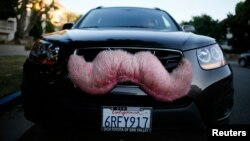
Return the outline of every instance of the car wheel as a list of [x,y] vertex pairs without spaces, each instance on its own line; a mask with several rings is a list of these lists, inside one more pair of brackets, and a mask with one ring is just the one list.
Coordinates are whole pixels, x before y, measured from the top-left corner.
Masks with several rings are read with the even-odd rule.
[[239,65],[243,67],[246,67],[246,60],[245,59],[241,59],[239,62]]

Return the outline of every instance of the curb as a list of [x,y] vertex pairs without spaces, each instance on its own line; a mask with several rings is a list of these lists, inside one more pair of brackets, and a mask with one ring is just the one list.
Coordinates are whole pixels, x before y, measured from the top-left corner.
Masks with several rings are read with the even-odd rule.
[[10,95],[5,96],[2,98],[0,98],[0,112],[8,107],[9,107],[14,104],[16,104],[16,103],[21,101],[21,91],[17,91],[15,92],[8,94]]

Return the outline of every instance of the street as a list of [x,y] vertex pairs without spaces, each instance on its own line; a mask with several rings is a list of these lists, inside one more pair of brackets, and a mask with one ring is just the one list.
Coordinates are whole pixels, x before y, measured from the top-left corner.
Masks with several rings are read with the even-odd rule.
[[[1,115],[0,120],[0,140],[3,141],[13,141],[11,140],[26,141],[63,140],[83,140],[87,139],[96,140],[115,140],[119,141],[130,140],[183,140],[207,140],[207,137],[212,133],[206,132],[199,132],[187,131],[183,132],[169,131],[163,134],[139,134],[135,136],[126,134],[113,134],[95,133],[95,135],[92,133],[88,133],[84,131],[76,129],[63,129],[59,128],[49,129],[45,129],[38,125],[35,125],[24,118],[20,105],[10,112],[6,112],[6,115]],[[231,116],[230,124],[235,125],[241,124],[246,125],[246,124],[250,125],[250,111],[249,107],[250,99],[250,94],[249,96],[250,88],[249,86],[250,82],[250,67],[244,68],[240,67],[236,62],[230,62],[233,70],[234,75],[235,101],[233,109]]]
[[234,105],[231,117],[231,124],[250,124],[250,111],[249,107],[250,99],[250,86],[249,88],[250,80],[250,67],[244,68],[240,67],[238,64],[234,63],[231,65],[233,70],[234,76],[234,85],[235,91],[234,96],[235,102],[234,100]]

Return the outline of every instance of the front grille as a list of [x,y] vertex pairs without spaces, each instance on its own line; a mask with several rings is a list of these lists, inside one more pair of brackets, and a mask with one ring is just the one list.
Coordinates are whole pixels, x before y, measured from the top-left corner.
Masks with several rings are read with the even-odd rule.
[[173,69],[177,67],[179,63],[183,56],[182,52],[177,50],[166,49],[152,48],[148,48],[130,47],[92,47],[90,48],[84,48],[76,49],[74,53],[78,55],[84,56],[85,60],[90,62],[93,61],[93,60],[100,51],[107,50],[115,50],[119,49],[124,50],[132,54],[134,54],[141,51],[149,51],[157,57],[165,68],[170,72],[172,72]]
[[[191,103],[190,99],[181,99],[170,103],[162,102],[156,100],[150,96],[144,95],[145,96],[133,95],[116,94],[118,95],[109,94],[102,96],[90,96],[83,94],[82,93],[78,88],[77,91],[79,90],[79,96],[82,96],[88,102],[84,102],[88,106],[99,107],[103,105],[111,105],[120,106],[124,105],[131,106],[137,106],[152,107],[155,109],[177,108],[184,107],[190,104]],[[92,62],[98,53],[104,50],[124,50],[132,54],[134,54],[141,51],[149,51],[157,57],[166,69],[166,70],[170,72],[178,66],[183,56],[182,52],[177,50],[165,49],[152,48],[124,47],[93,47],[89,48],[80,48],[75,50],[74,53],[75,54],[82,56],[84,56],[85,60],[89,62]],[[118,85],[134,86],[136,85],[129,81],[125,82],[119,82]],[[82,98],[76,97],[76,99],[75,104],[77,100]],[[79,104],[82,104],[82,101],[79,101]]]

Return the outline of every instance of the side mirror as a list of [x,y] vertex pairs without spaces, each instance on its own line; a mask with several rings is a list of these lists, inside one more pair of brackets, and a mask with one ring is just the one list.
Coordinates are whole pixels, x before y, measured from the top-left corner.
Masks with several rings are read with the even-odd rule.
[[183,25],[182,27],[183,31],[188,32],[195,32],[195,27],[192,25]]
[[68,23],[64,24],[62,28],[63,28],[63,30],[67,29],[71,29],[72,28],[74,24],[72,23]]

